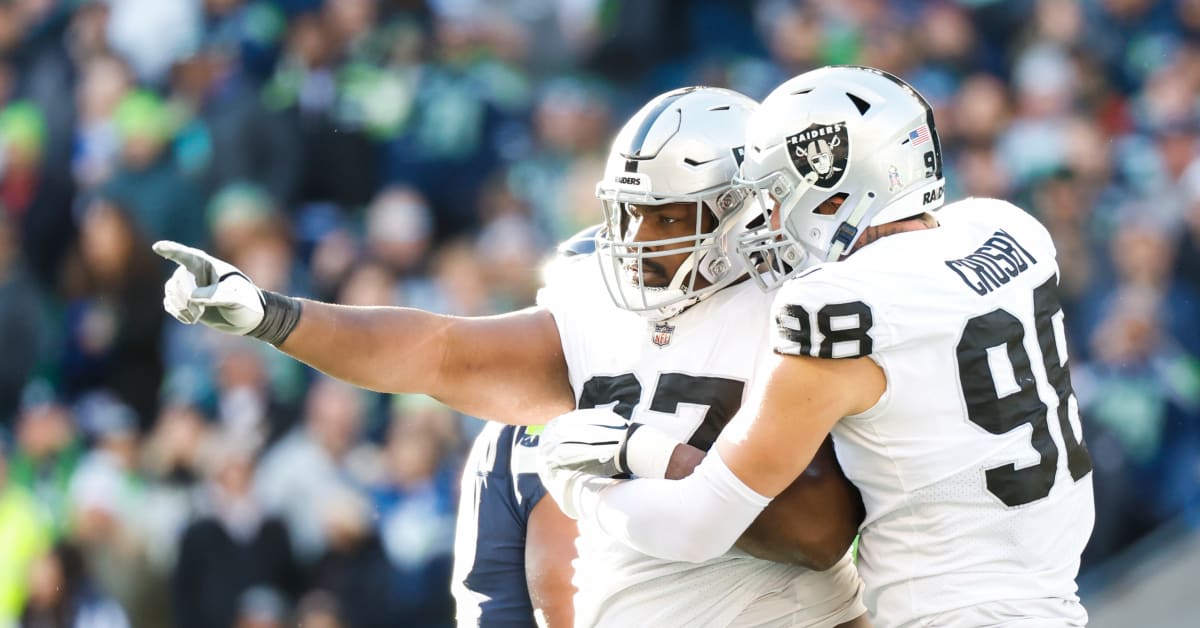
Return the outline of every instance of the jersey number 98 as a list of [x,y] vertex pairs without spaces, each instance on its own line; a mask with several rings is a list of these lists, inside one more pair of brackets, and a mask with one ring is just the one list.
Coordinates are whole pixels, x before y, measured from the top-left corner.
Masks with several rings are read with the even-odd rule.
[[[1018,469],[1014,463],[986,469],[987,489],[1009,507],[1021,506],[1048,496],[1054,484],[1060,453],[1048,426],[1048,406],[1040,398],[1029,354],[1024,345],[1025,327],[1017,317],[1002,308],[968,320],[957,347],[959,375],[969,420],[992,434],[1001,435],[1025,425],[1030,425],[1032,446],[1040,456],[1038,464]],[[1052,320],[1061,310],[1056,292],[1057,278],[1052,276],[1034,291],[1034,327],[1047,379],[1057,393],[1057,418],[1067,458],[1067,466],[1073,480],[1079,480],[1092,470],[1090,457],[1082,439],[1078,438],[1069,421],[1069,409],[1073,393],[1068,365],[1061,359]],[[997,391],[996,380],[989,361],[988,350],[1002,346],[1010,363],[1016,390],[1001,397]]]

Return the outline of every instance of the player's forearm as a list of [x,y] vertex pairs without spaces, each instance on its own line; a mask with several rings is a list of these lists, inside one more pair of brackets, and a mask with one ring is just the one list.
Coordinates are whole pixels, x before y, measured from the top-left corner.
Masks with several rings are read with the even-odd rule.
[[577,555],[575,543],[578,532],[575,521],[566,516],[549,496],[543,496],[537,503],[530,514],[526,527],[525,567],[527,586],[535,612],[541,614],[539,625],[545,628],[570,628],[574,622],[573,598],[576,590],[572,582],[574,573],[573,562]]
[[[820,571],[833,567],[849,549],[863,516],[861,501],[856,491],[839,477],[814,477],[818,473],[834,473],[826,469],[828,462],[819,455],[808,472],[797,479],[794,484],[774,499],[735,542],[738,548],[756,557],[775,562],[794,564]],[[673,451],[666,475],[666,479],[681,479],[690,475],[705,457],[705,452],[692,446],[680,443]],[[827,454],[832,458],[832,449]]]
[[[576,555],[572,537],[570,547],[560,547],[562,558],[554,558],[555,563],[551,565],[549,560],[533,564],[526,562],[527,584],[535,613],[541,616],[539,624],[548,628],[570,628],[574,622],[574,611],[573,600],[575,589],[571,582],[573,571],[571,562]],[[540,538],[528,537],[527,545],[536,545],[542,542]]]
[[675,480],[682,479],[690,475],[705,457],[705,451],[685,443],[679,443],[672,452],[665,476],[666,479]]
[[794,489],[789,489],[775,498],[772,502],[741,536],[736,544],[738,548],[758,558],[775,562],[798,565],[817,571],[823,571],[834,567],[848,551],[856,534],[857,522],[845,513],[841,503],[830,503],[823,507],[815,508],[791,498],[788,494]]
[[278,348],[327,374],[363,387],[391,393],[425,393],[463,413],[483,419],[520,425],[539,424],[574,408],[574,399],[554,317],[544,310],[534,309],[486,317],[451,317],[409,308],[383,307],[352,307],[305,301],[298,325]]
[[[746,531],[740,536],[735,544],[739,548],[754,556],[775,562],[792,563],[815,569],[814,562],[790,544],[780,548],[777,539],[765,538],[765,531],[775,529],[774,525],[758,525],[765,519],[769,521],[776,519],[780,510],[773,502],[760,514]],[[680,442],[672,453],[666,475],[667,479],[677,480],[690,476],[695,469],[705,458],[705,451]]]
[[446,331],[451,325],[451,318],[409,308],[344,306],[305,300],[298,324],[278,349],[329,375],[372,390],[395,393],[434,393],[446,347]]
[[667,560],[690,562],[701,562],[713,559],[727,552],[770,500],[752,491],[737,479],[717,455],[707,457],[694,473],[680,480],[639,479],[619,482],[599,479],[584,488],[580,503],[580,517],[593,521],[610,537],[642,553]]

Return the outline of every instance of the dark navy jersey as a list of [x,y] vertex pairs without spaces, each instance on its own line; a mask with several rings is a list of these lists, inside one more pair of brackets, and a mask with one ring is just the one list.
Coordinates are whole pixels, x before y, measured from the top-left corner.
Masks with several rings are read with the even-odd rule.
[[453,591],[456,599],[459,626],[506,627],[536,626],[525,576],[525,548],[528,518],[533,509],[546,493],[536,471],[539,427],[509,426],[489,422],[476,439],[464,470],[456,531]]
[[568,258],[580,255],[586,255],[594,253],[596,249],[595,238],[604,226],[602,223],[584,228],[568,239],[560,243],[556,249],[556,253],[559,258]]

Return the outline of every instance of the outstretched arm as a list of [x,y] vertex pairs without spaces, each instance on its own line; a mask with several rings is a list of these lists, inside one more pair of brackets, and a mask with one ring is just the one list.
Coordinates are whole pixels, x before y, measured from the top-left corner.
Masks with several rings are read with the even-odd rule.
[[269,342],[288,354],[332,376],[366,388],[384,392],[429,394],[465,414],[515,424],[541,423],[575,406],[555,320],[546,309],[530,309],[498,316],[469,318],[445,316],[411,308],[342,306],[297,299],[260,290],[239,269],[200,250],[163,240],[153,246],[156,253],[180,265],[165,286],[164,308],[179,321],[190,324],[199,322],[227,333],[247,335]]
[[556,324],[547,309],[530,309],[496,316],[468,318],[438,315],[410,308],[341,306],[304,300],[299,324],[278,349],[326,373],[363,387],[386,392],[429,394],[457,410],[477,417],[514,424],[541,423],[575,407]]

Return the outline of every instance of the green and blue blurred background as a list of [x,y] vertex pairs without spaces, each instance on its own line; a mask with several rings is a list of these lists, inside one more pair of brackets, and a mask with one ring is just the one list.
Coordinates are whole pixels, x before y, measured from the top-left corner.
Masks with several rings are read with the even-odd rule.
[[1189,626],[1200,603],[1191,593],[1200,564],[1200,180],[1200,0],[149,0],[0,0],[0,625],[95,627],[450,626],[453,618],[448,589],[458,472],[478,423],[426,398],[369,395],[323,378],[266,346],[171,322],[160,309],[161,285],[171,267],[151,254],[148,243],[166,237],[207,249],[239,266],[265,288],[341,303],[412,306],[467,316],[528,306],[539,283],[538,265],[556,242],[601,218],[593,193],[612,133],[645,99],[690,83],[727,86],[760,98],[791,75],[826,63],[861,63],[888,69],[916,85],[935,106],[952,200],[971,195],[1006,197],[1038,215],[1058,244],[1072,371],[1095,469],[1097,524],[1079,580],[1095,626]]

